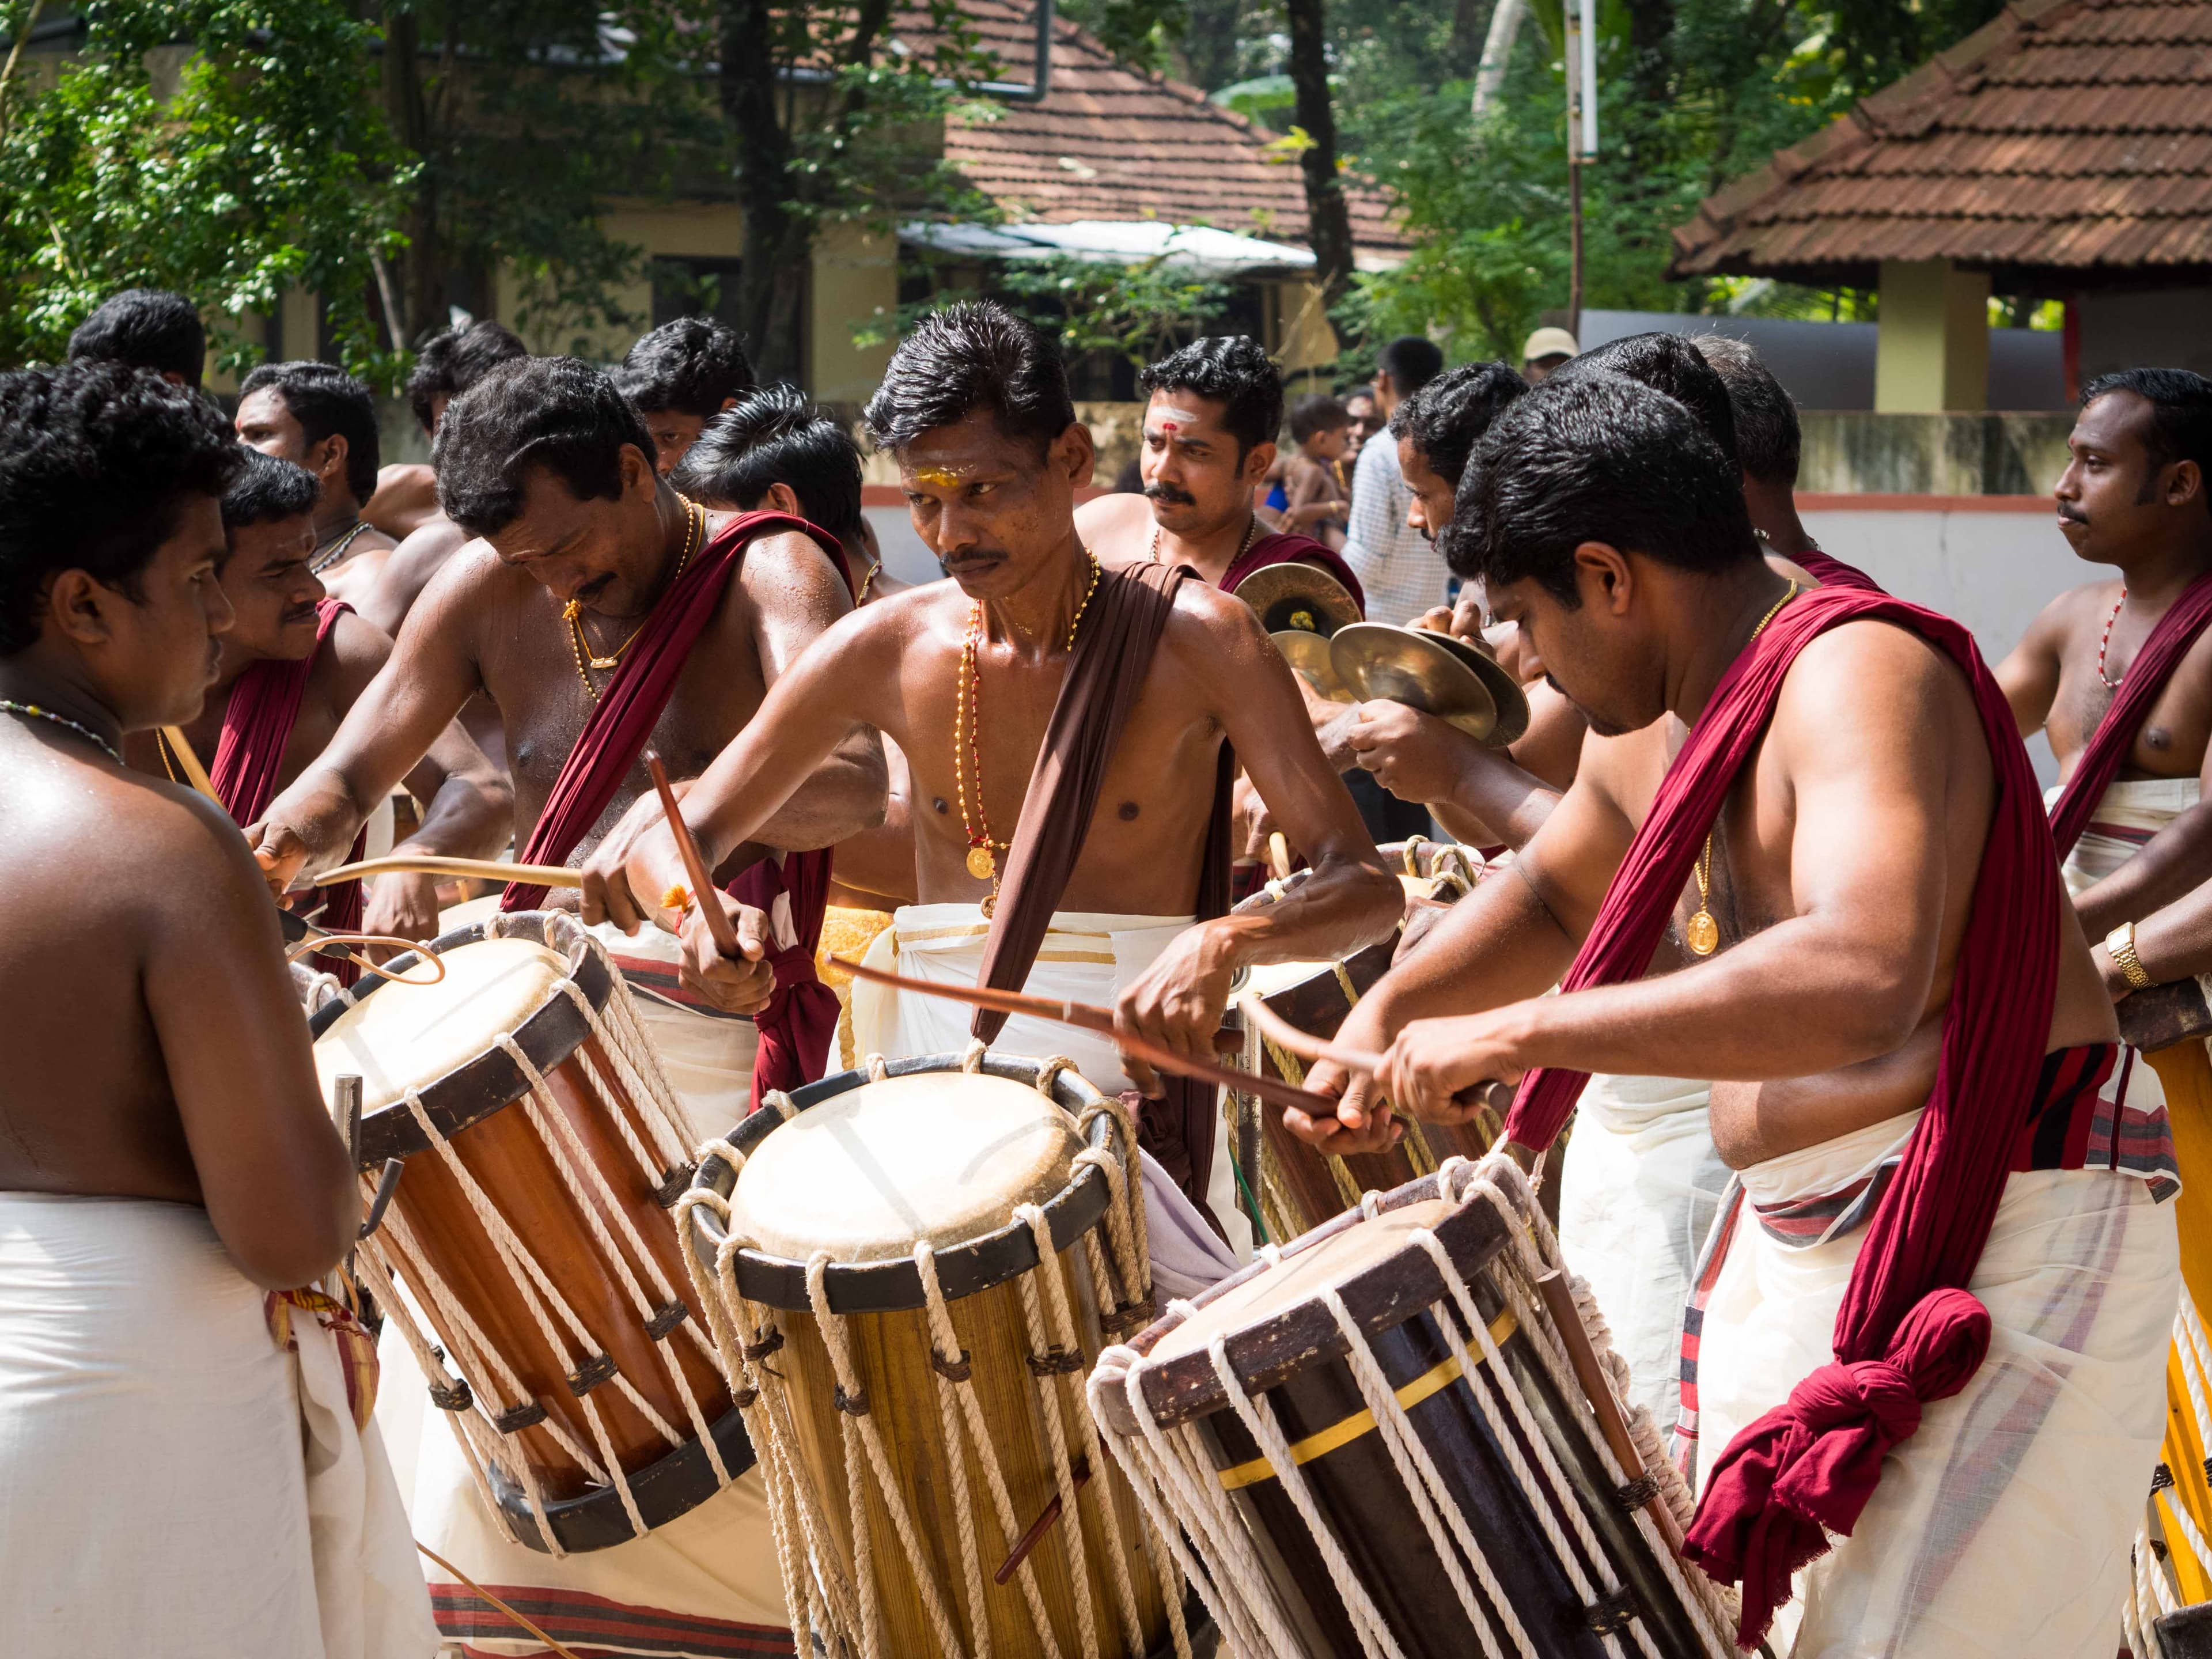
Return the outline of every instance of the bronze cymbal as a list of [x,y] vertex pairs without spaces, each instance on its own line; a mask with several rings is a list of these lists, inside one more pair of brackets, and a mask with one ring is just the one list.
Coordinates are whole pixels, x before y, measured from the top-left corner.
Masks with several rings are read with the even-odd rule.
[[1319,634],[1292,629],[1272,634],[1269,637],[1290,665],[1323,699],[1347,704],[1354,701],[1338,677],[1331,659],[1328,638]]
[[1490,692],[1498,713],[1498,726],[1489,741],[1495,746],[1510,745],[1527,732],[1530,714],[1525,690],[1497,660],[1486,643],[1467,640],[1440,630],[1418,630],[1441,642],[1478,675]]
[[1360,610],[1344,586],[1329,572],[1312,564],[1289,562],[1265,567],[1242,580],[1232,592],[1250,606],[1271,635],[1294,630],[1328,637],[1343,626],[1360,621]]
[[[1379,623],[1361,623],[1341,629],[1329,641],[1331,661],[1345,687],[1358,700],[1394,700],[1441,718],[1488,746],[1502,747],[1510,739],[1500,735],[1500,705],[1490,689],[1492,682],[1433,633]],[[1526,723],[1526,703],[1514,686],[1522,730]]]

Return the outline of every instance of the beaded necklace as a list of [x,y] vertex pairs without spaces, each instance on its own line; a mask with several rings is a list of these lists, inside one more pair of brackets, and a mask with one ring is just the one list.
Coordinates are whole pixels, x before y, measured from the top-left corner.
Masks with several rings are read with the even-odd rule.
[[0,711],[47,722],[68,729],[96,745],[120,767],[124,763],[120,752],[100,733],[72,719],[36,705],[0,698]]

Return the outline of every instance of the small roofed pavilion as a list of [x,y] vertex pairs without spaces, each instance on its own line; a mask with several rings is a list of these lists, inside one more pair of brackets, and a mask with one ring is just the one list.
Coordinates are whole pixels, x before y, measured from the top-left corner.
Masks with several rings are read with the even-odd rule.
[[2069,380],[2133,363],[2165,363],[2212,373],[2212,0],[2015,0],[1993,21],[1805,141],[1705,200],[1694,219],[1674,232],[1674,276],[1753,275],[1816,286],[1878,289],[1877,411],[1978,410],[1986,405],[1988,301],[1992,294],[2066,301]]

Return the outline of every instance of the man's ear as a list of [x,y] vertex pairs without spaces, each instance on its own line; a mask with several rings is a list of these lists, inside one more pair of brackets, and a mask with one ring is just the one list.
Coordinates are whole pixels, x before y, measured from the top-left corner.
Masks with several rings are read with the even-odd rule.
[[1625,613],[1632,596],[1635,579],[1633,568],[1622,552],[1602,542],[1587,541],[1578,544],[1573,556],[1577,585],[1586,605],[1595,604],[1615,617]]
[[806,516],[794,489],[787,483],[777,481],[770,484],[757,510],[771,510],[802,518]]
[[334,477],[343,484],[346,477],[346,465],[349,450],[349,441],[342,434],[335,432],[330,434],[310,452],[309,469],[326,485]]
[[1087,425],[1079,419],[1071,422],[1053,442],[1048,453],[1048,461],[1054,469],[1064,471],[1073,487],[1079,489],[1092,483],[1097,454],[1092,435]]
[[2201,497],[2204,488],[2203,471],[2195,460],[2185,459],[2174,464],[2166,483],[2165,498],[2168,505],[2178,507]]
[[654,492],[659,481],[656,458],[640,450],[635,444],[623,444],[619,453],[619,474],[623,495],[627,496],[641,492],[649,495]]
[[70,568],[58,573],[48,586],[47,611],[56,631],[76,647],[92,648],[109,643],[114,636],[112,607],[127,601],[123,595],[104,586],[83,568]]
[[1265,477],[1274,464],[1278,453],[1278,447],[1271,441],[1255,446],[1247,453],[1243,475],[1246,482],[1255,485]]

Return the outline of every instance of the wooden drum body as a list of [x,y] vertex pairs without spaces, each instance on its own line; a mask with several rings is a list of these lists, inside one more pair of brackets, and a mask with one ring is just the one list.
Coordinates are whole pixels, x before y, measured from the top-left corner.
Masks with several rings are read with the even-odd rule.
[[[1373,1216],[1349,1213],[1205,1293],[1105,1357],[1089,1390],[1109,1447],[1182,1524],[1203,1570],[1193,1576],[1234,1651],[1310,1659],[1396,1649],[1410,1659],[1458,1659],[1485,1651],[1556,1658],[1723,1659],[1734,1626],[1710,1581],[1673,1555],[1662,1525],[1641,1509],[1671,1476],[1673,1498],[1688,1503],[1648,1426],[1644,1468],[1625,1473],[1607,1449],[1558,1331],[1514,1257],[1513,1235],[1529,1227],[1526,1183],[1456,1161],[1438,1175],[1378,1198]],[[1464,1303],[1419,1234],[1427,1232],[1468,1292]],[[1235,1382],[1224,1382],[1209,1352],[1218,1337]]]
[[787,1589],[797,1628],[868,1659],[939,1654],[981,1652],[978,1605],[994,1655],[1143,1655],[1183,1647],[1180,1584],[1126,1483],[1101,1454],[1082,1399],[1083,1378],[1104,1344],[1151,1316],[1135,1152],[1126,1115],[1072,1073],[1024,1060],[984,1055],[972,1072],[937,1055],[831,1077],[793,1092],[788,1117],[763,1109],[699,1167],[686,1234],[730,1323],[720,1331],[752,1403],[783,1555],[815,1569]]
[[616,1545],[693,1509],[752,1463],[752,1454],[689,1280],[669,1210],[689,1178],[681,1116],[611,964],[572,917],[524,912],[455,931],[434,943],[447,976],[433,986],[368,980],[313,1017],[316,1061],[327,1096],[343,1075],[362,1079],[359,1171],[373,1186],[390,1158],[405,1160],[387,1212],[356,1259],[360,1277],[408,1338],[509,1530],[524,1544],[558,1553]]
[[[1358,1204],[1364,1191],[1389,1191],[1435,1171],[1443,1158],[1456,1155],[1478,1158],[1488,1150],[1500,1126],[1487,1120],[1458,1127],[1406,1122],[1403,1139],[1387,1152],[1345,1157],[1325,1154],[1285,1128],[1280,1112],[1248,1100],[1237,1146],[1241,1168],[1257,1166],[1260,1218],[1269,1239],[1279,1243],[1297,1237]],[[1357,1002],[1391,968],[1395,943],[1384,940],[1340,963],[1279,963],[1253,967],[1237,989],[1256,993],[1271,1011],[1297,1030],[1324,1038],[1334,1036]],[[1409,905],[1445,906],[1470,890],[1479,865],[1457,845],[1409,841],[1381,848],[1384,865],[1401,874]],[[1247,1029],[1242,1062],[1244,1069],[1302,1086],[1305,1070],[1299,1060]],[[1277,902],[1272,888],[1243,902],[1239,911]],[[1280,884],[1280,891],[1294,890],[1307,873],[1299,871]]]

